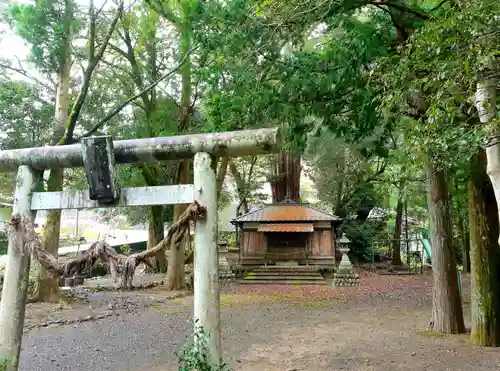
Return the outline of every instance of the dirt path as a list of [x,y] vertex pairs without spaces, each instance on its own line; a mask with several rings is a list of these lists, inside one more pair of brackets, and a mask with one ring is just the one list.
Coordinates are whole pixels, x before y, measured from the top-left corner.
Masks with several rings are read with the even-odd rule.
[[357,308],[348,314],[331,311],[323,313],[321,320],[310,320],[304,323],[292,325],[281,332],[272,343],[254,345],[242,358],[242,366],[234,369],[239,371],[304,370],[340,370],[359,371],[434,370],[500,370],[500,355],[498,350],[476,349],[466,344],[467,336],[440,337],[422,332],[421,328],[427,326],[428,318],[420,310],[414,311],[407,309],[403,312],[399,309],[393,311],[369,310],[365,308]]
[[[491,371],[500,369],[500,352],[495,349],[476,348],[468,345],[466,335],[442,337],[425,331],[429,322],[431,286],[429,277],[375,277],[363,277],[363,287],[339,290],[327,287],[271,286],[231,286],[221,296],[224,357],[235,371],[285,371],[298,370],[394,371],[398,370],[433,371],[458,370]],[[165,371],[176,370],[176,355],[192,328],[191,319],[192,298],[156,301],[163,293],[130,294],[129,302],[149,300],[145,305],[134,305],[134,312],[80,324],[41,329],[26,334],[21,359],[21,371],[51,370],[84,371],[106,370],[117,371]],[[468,280],[464,279],[464,295],[468,295]],[[75,309],[63,312],[68,316]],[[463,306],[468,314],[468,303]]]

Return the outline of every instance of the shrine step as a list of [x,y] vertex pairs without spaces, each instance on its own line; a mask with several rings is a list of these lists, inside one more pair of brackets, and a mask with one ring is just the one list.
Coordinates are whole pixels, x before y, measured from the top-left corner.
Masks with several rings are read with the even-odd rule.
[[263,271],[255,270],[250,273],[246,276],[254,275],[252,276],[317,276],[321,277],[323,276],[319,273],[312,271],[292,271],[288,270],[278,271]]
[[270,279],[247,280],[246,279],[240,280],[239,279],[238,283],[243,284],[253,284],[258,285],[263,284],[286,285],[326,285],[328,284],[326,280],[308,280],[302,279],[280,280],[276,280],[272,278]]
[[318,274],[319,275],[255,275],[249,274],[243,279],[248,280],[264,280],[268,279],[277,280],[302,280],[300,279],[307,280],[324,280],[324,277]]
[[268,266],[258,268],[249,273],[244,279],[239,281],[240,283],[267,284],[287,284],[291,285],[296,284],[326,284],[324,277],[313,267],[286,267]]
[[260,267],[253,270],[252,272],[254,273],[258,272],[273,273],[290,272],[297,273],[314,273],[318,272],[318,268],[311,266],[297,266],[293,267],[285,266],[263,266],[265,267]]

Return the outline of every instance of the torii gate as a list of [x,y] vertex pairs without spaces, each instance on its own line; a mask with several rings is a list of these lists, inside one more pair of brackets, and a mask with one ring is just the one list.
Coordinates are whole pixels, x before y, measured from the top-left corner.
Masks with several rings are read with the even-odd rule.
[[[274,153],[278,150],[280,143],[278,128],[140,139],[111,141],[110,137],[87,137],[79,144],[0,151],[0,172],[18,171],[14,196],[13,215],[17,214],[30,218],[33,211],[40,210],[77,209],[102,207],[105,200],[108,207],[125,206],[142,206],[189,203],[197,201],[207,209],[205,217],[195,222],[194,297],[194,312],[195,326],[201,327],[210,334],[208,341],[211,364],[217,364],[221,358],[219,285],[218,276],[216,171],[214,158],[224,156],[234,157]],[[17,371],[22,339],[30,259],[29,251],[17,248],[13,240],[9,239],[8,255],[0,308],[0,371]],[[194,184],[151,187],[118,188],[114,181],[114,164],[139,163],[148,163],[167,160],[192,158],[194,155]],[[90,190],[53,192],[32,192],[38,181],[37,173],[42,170],[81,167],[85,166]],[[88,167],[100,160],[102,167],[92,168]]]

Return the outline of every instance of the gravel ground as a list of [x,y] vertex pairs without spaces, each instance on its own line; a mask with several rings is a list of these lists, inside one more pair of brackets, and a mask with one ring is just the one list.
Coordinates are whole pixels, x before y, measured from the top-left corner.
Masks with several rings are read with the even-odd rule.
[[[364,277],[361,288],[335,289],[327,287],[267,286],[244,285],[227,288],[221,296],[224,358],[230,363],[233,370],[249,371],[296,370],[398,371],[402,370],[431,371],[495,371],[500,369],[500,352],[495,349],[476,348],[467,344],[467,335],[443,336],[425,331],[428,324],[431,304],[429,277]],[[176,371],[176,352],[180,350],[192,327],[191,318],[192,298],[187,298],[156,302],[150,298],[148,306],[137,306],[133,313],[122,312],[119,316],[77,324],[35,330],[24,334],[20,371],[93,371],[100,370],[123,371]],[[464,295],[468,295],[468,280],[464,279]],[[468,314],[468,303],[463,307]]]
[[[42,328],[26,334],[23,340],[20,371],[50,370],[87,371],[105,370],[122,371],[134,371],[150,369],[173,370],[176,364],[176,352],[180,351],[188,335],[192,330],[192,311],[190,306],[177,303],[170,304],[167,309],[152,306],[142,313],[123,314],[117,317],[79,324],[49,328]],[[271,308],[263,306],[264,315],[256,316],[255,307],[247,307],[236,310],[223,310],[222,319],[224,326],[223,335],[225,344],[230,345],[232,354],[242,354],[256,342],[263,342],[272,337],[273,328],[264,328],[259,331],[253,331],[262,325],[261,319],[271,312]],[[274,310],[272,314],[279,318],[283,315]]]

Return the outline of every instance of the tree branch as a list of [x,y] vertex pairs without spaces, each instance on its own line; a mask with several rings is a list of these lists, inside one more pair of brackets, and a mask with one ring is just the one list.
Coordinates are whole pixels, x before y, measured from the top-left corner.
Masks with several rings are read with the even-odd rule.
[[219,199],[222,189],[225,180],[229,162],[229,157],[225,156],[226,157],[222,157],[218,168],[216,181],[217,199]]
[[0,63],[0,68],[1,68],[15,72],[33,81],[47,89],[50,93],[55,93],[55,89],[49,85],[46,84],[42,82],[30,74],[22,68],[16,68],[4,63]]
[[[129,62],[131,66],[132,70],[132,77],[136,85],[139,90],[144,91],[144,86],[139,65],[136,58],[135,53],[135,49],[132,44],[132,38],[131,40],[129,29],[125,27],[122,20],[122,24],[124,29],[123,40],[127,48],[126,54],[126,58]],[[151,101],[147,93],[149,90],[141,95],[141,99],[143,100],[143,104],[149,112],[151,105]]]
[[105,0],[102,5],[101,8],[97,11],[95,15],[96,15],[97,18],[102,12],[107,3],[107,0]]
[[450,1],[451,0],[442,0],[441,2],[434,7],[429,10],[429,12],[433,12],[439,9],[446,3]]
[[97,62],[102,59],[110,40],[113,33],[116,27],[116,25],[123,11],[124,2],[125,1],[121,0],[118,7],[116,14],[111,23],[107,33],[104,38],[102,43],[98,51],[96,56],[96,60]]
[[91,135],[98,130],[103,126],[111,119],[118,114],[130,103],[135,100],[139,98],[145,93],[157,86],[160,82],[164,80],[178,71],[186,61],[188,57],[198,47],[195,47],[188,52],[182,59],[180,64],[175,67],[175,68],[165,75],[161,77],[141,91],[126,100],[110,112],[91,129],[87,132],[75,140],[78,141],[83,137],[87,137]]
[[[88,63],[83,76],[84,81],[81,89],[73,106],[66,125],[65,133],[58,144],[69,144],[72,140],[75,127],[80,114],[89,91],[93,72],[102,58],[116,25],[123,10],[123,0],[121,0],[115,15],[110,25],[107,33],[99,49],[95,55],[95,20],[96,21],[93,10],[88,10],[91,14],[89,37]],[[90,1],[93,7],[93,0]]]
[[88,52],[88,57],[87,55],[88,63],[86,64],[90,65],[93,61],[95,58],[95,53],[96,31],[96,20],[97,14],[94,14],[94,0],[90,0],[89,5],[89,30],[88,41],[89,45]]
[[398,10],[407,13],[414,15],[417,17],[425,20],[429,20],[431,17],[423,13],[400,4],[394,3],[390,1],[372,1],[371,4],[375,6],[378,5],[384,5]]
[[160,14],[166,19],[170,22],[175,25],[179,25],[180,22],[178,17],[173,14],[173,12],[169,12],[163,8],[163,3],[158,4],[158,2],[154,0],[146,0],[145,2],[153,9]]
[[109,47],[125,58],[128,59],[128,57],[127,52],[126,52],[118,47],[111,43],[109,43]]

